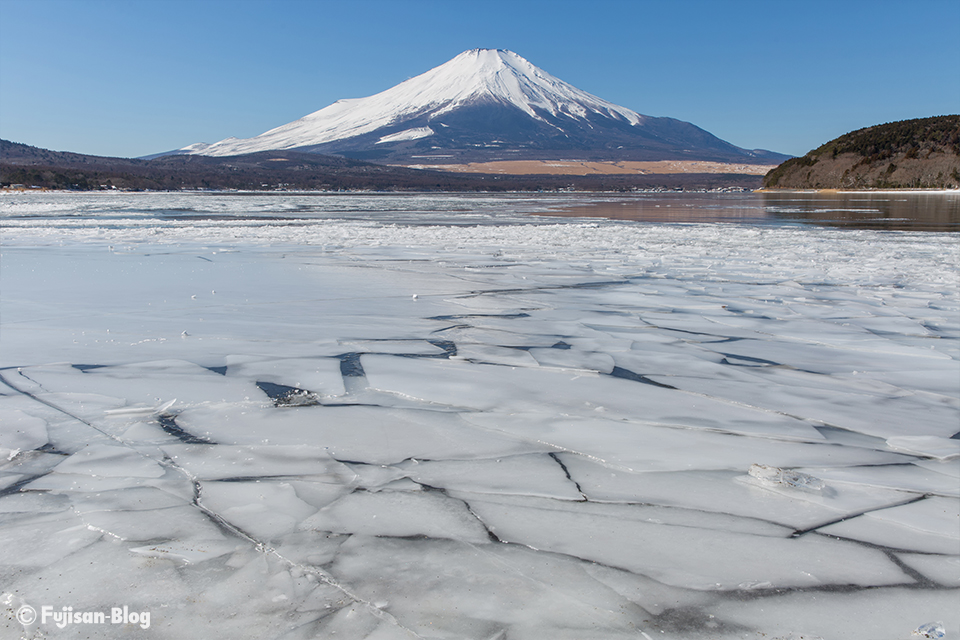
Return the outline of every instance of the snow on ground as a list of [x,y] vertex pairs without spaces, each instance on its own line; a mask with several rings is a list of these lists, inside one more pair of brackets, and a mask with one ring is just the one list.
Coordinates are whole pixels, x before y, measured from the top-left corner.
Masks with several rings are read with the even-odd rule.
[[[785,638],[906,639],[926,623],[942,623],[947,637],[960,636],[960,352],[960,263],[956,235],[757,225],[651,225],[525,217],[523,213],[557,204],[528,197],[109,195],[28,194],[0,199],[3,245],[0,278],[0,578],[4,637],[305,638]],[[52,612],[106,612],[103,624],[41,619]],[[111,610],[124,607],[149,616],[111,622]],[[23,626],[15,617],[33,607],[40,618]]]

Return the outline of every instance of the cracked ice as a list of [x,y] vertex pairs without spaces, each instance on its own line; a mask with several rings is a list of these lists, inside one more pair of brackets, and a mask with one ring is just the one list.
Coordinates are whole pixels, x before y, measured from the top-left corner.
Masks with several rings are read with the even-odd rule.
[[[750,225],[656,225],[525,217],[560,201],[525,196],[67,195],[3,195],[2,318],[0,373],[0,566],[6,632],[56,636],[51,623],[22,626],[12,616],[21,604],[100,612],[121,605],[152,613],[152,638],[314,638],[906,638],[921,624],[941,619],[951,634],[960,633],[956,604],[960,577],[960,315],[958,245],[954,234]],[[108,625],[67,629],[97,637],[128,637],[129,628]]]

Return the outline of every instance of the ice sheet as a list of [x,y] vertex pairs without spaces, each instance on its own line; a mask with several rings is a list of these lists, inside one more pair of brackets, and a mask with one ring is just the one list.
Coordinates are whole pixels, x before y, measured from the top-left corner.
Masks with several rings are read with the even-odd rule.
[[861,487],[841,483],[829,484],[826,491],[806,492],[746,481],[748,476],[737,471],[707,471],[703,470],[635,473],[601,464],[580,455],[560,454],[560,458],[584,494],[593,500],[633,503],[650,503],[731,514],[778,523],[798,531],[809,531],[842,518],[915,499],[916,495],[900,491]]
[[45,421],[38,417],[30,415],[20,410],[12,408],[8,409],[0,409],[0,421],[5,425],[2,445],[0,445],[0,460],[14,458],[20,451],[37,449],[46,444],[48,440],[47,426]]
[[434,539],[448,538],[479,544],[489,542],[485,528],[462,502],[433,492],[420,492],[384,490],[375,492],[355,492],[322,509],[311,517],[302,520],[301,528],[309,530],[351,534],[399,537],[422,536]]
[[547,502],[531,498],[510,500],[476,497],[467,500],[499,539],[628,570],[674,586],[705,590],[801,587],[834,583],[885,585],[912,581],[878,552],[838,543],[819,537],[790,538],[788,531],[759,527],[752,531],[729,531],[719,527],[708,517],[670,523],[666,513],[647,514],[645,509],[627,506],[614,509],[607,505]]
[[828,535],[860,540],[895,549],[938,554],[952,554],[960,550],[960,507],[955,499],[940,497],[931,497],[904,505],[873,511],[859,517],[823,527],[819,530]]
[[[762,626],[773,637],[791,637],[790,633],[812,638],[857,637],[892,638],[907,640],[918,638],[913,632],[924,623],[944,621],[948,638],[960,631],[960,615],[956,611],[956,590],[933,591],[900,589],[894,588],[869,596],[862,593],[796,593],[749,603],[724,602],[710,609],[717,618],[733,625]],[[804,613],[814,606],[820,614],[814,617]]]
[[[694,638],[904,638],[925,622],[943,620],[950,635],[960,634],[955,604],[960,572],[957,435],[960,429],[960,250],[954,235],[749,225],[663,225],[525,217],[578,196],[103,194],[0,195],[3,246],[0,276],[0,598],[0,635],[15,637],[25,629],[14,618],[19,605],[151,611],[151,637],[164,638]],[[749,474],[753,464],[818,479],[811,490]],[[127,637],[129,629],[76,626],[67,633]]]

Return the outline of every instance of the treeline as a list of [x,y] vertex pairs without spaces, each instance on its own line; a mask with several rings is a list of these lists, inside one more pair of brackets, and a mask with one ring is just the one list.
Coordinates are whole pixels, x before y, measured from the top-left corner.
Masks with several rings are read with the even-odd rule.
[[340,157],[292,152],[268,152],[231,157],[215,157],[184,155],[165,156],[151,160],[111,158],[56,152],[0,140],[0,185],[73,190],[119,189],[128,190],[188,190],[201,189],[274,190],[471,191],[551,191],[569,189],[588,191],[623,191],[654,188],[695,189],[735,186],[754,189],[760,186],[760,176],[732,174],[615,175],[567,176],[554,175],[520,176],[477,174],[460,174],[385,166]]
[[866,128],[843,135],[812,152],[818,155],[829,152],[834,157],[843,153],[853,153],[873,160],[884,159],[902,152],[917,158],[920,150],[948,152],[960,156],[960,115],[951,115],[901,121]]

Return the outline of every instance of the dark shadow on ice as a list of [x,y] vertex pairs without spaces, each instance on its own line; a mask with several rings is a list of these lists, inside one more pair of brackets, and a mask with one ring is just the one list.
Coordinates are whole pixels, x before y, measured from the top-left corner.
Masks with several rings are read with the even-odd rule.
[[614,286],[620,286],[631,283],[628,279],[618,280],[577,283],[565,285],[546,285],[523,288],[518,287],[514,288],[482,290],[478,290],[472,291],[461,296],[462,298],[476,297],[490,295],[497,295],[523,293],[530,293],[540,291],[565,290],[574,289],[599,289]]
[[365,377],[365,373],[362,366],[360,359],[361,354],[357,352],[352,352],[339,355],[340,363],[340,371],[342,376],[347,377]]
[[547,455],[552,459],[560,466],[567,479],[574,484],[577,490],[583,498],[584,503],[589,501],[588,497],[584,493],[581,486],[571,475],[567,467],[558,456],[556,452],[551,452]]
[[72,454],[58,450],[52,444],[48,442],[35,450],[38,451],[49,454],[53,455],[68,456],[72,455]]
[[109,365],[84,364],[73,364],[72,367],[84,373],[90,370],[92,370],[106,367]]
[[20,492],[24,487],[41,478],[47,475],[51,472],[49,471],[42,473],[28,476],[0,490],[0,498]]
[[719,363],[732,366],[755,368],[760,367],[779,367],[810,374],[817,375],[823,375],[822,372],[809,369],[803,369],[790,365],[755,357],[717,352],[725,356]]
[[225,377],[228,366],[212,366],[210,367],[204,367],[212,372],[216,373]]
[[191,434],[183,430],[176,422],[176,416],[172,414],[161,414],[157,416],[157,420],[162,429],[168,434],[178,439],[185,444],[200,444],[213,445],[218,443],[207,438]]
[[256,385],[274,401],[274,405],[278,407],[285,406],[308,406],[321,405],[317,394],[308,390],[290,386],[257,380]]
[[434,339],[429,339],[428,342],[434,346],[443,350],[443,354],[437,354],[433,355],[427,354],[420,357],[441,358],[449,358],[457,355],[457,349],[456,345],[453,341]]
[[[784,366],[780,363],[765,359],[741,355],[725,353],[720,354],[726,357],[721,363],[736,366],[754,366],[758,365],[775,366]],[[728,358],[744,361],[745,362],[730,362]],[[746,363],[755,363],[753,364],[744,364]]]
[[448,321],[470,318],[501,319],[513,319],[526,318],[530,317],[530,314],[522,312],[517,313],[505,314],[465,314],[443,315],[436,316],[425,318],[429,320]]
[[227,483],[235,483],[258,482],[264,480],[279,480],[288,479],[297,480],[301,478],[299,475],[258,475],[256,476],[237,476],[221,478],[216,478],[216,482]]
[[534,349],[543,349],[547,348],[563,350],[568,350],[572,346],[562,341],[560,341],[550,346],[538,345],[511,345],[499,344],[494,346],[504,349],[509,349],[528,352]]
[[673,386],[657,382],[644,376],[618,366],[614,366],[613,369],[609,375],[614,377],[633,381],[658,387],[676,390],[677,388]]

